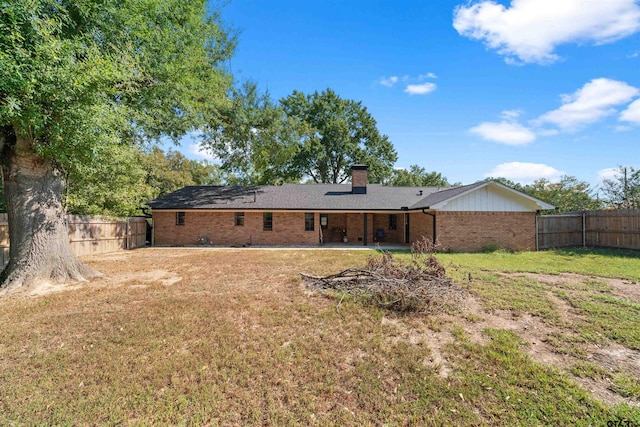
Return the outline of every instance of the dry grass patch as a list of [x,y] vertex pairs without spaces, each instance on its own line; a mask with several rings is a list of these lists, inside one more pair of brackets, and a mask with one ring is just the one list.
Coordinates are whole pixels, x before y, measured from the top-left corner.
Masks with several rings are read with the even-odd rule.
[[[524,331],[520,318],[534,327],[564,327],[543,302],[534,314],[522,309],[486,310],[491,295],[487,287],[485,299],[478,297],[464,316],[401,315],[350,301],[337,302],[308,291],[300,284],[299,271],[322,275],[365,263],[369,253],[360,251],[298,251],[146,249],[86,258],[90,265],[107,276],[74,289],[38,296],[16,295],[0,299],[0,361],[0,425],[324,425],[409,425],[604,424],[611,419],[630,419],[640,423],[639,412],[627,405],[609,407],[595,399],[558,369],[535,362],[526,352],[529,344],[517,335]],[[636,394],[637,384],[617,372],[611,378],[629,396]],[[494,323],[508,316],[514,323],[500,326]],[[538,288],[521,283],[523,295]],[[483,339],[475,342],[473,333]]]

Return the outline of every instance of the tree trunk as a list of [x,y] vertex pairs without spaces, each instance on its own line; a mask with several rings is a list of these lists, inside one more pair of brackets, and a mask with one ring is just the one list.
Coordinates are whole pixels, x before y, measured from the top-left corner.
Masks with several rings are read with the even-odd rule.
[[10,245],[10,261],[0,276],[0,295],[22,287],[35,286],[44,282],[84,281],[99,274],[77,259],[69,244],[65,212],[62,201],[65,181],[60,172],[55,169],[52,163],[36,154],[30,141],[18,135],[10,128],[4,127],[0,136],[0,159],[4,182],[4,191],[9,223]]

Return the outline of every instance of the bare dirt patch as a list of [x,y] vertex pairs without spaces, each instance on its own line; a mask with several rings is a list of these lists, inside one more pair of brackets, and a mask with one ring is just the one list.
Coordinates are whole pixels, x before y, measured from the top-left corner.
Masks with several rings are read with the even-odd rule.
[[151,284],[161,284],[167,286],[173,285],[181,281],[182,277],[173,272],[165,270],[155,269],[154,270],[137,272],[138,273],[125,272],[112,274],[107,277],[102,278],[93,282],[94,285],[113,286],[122,285],[127,283],[131,286],[140,287],[144,288]]
[[[580,321],[582,317],[579,311],[549,290],[545,295],[556,307],[561,319],[557,324],[552,325],[541,318],[527,313],[518,315],[508,310],[485,310],[482,300],[473,294],[467,295],[461,315],[442,314],[437,316],[443,326],[441,330],[427,332],[398,320],[383,319],[383,322],[390,323],[397,327],[401,336],[409,342],[423,341],[430,348],[430,354],[424,363],[437,369],[441,376],[446,377],[452,371],[445,355],[444,347],[454,339],[450,329],[454,326],[461,327],[473,342],[483,345],[487,344],[487,338],[483,331],[488,328],[509,330],[517,334],[526,344],[523,350],[537,362],[553,366],[569,375],[597,398],[611,405],[625,403],[635,407],[640,407],[638,399],[624,397],[613,391],[612,382],[609,378],[581,378],[571,374],[571,368],[577,363],[585,360],[594,363],[612,373],[623,372],[640,379],[640,352],[611,342],[605,345],[585,344],[580,346],[585,355],[581,358],[558,351],[549,343],[550,337],[567,332],[567,326]],[[611,293],[619,297],[638,302],[640,285],[626,280],[594,277],[575,274],[552,275],[548,274],[518,273],[510,276],[523,277],[550,285],[579,285],[589,282],[604,283],[611,287]]]
[[612,293],[619,297],[638,302],[640,302],[640,283],[625,279],[597,277],[572,273],[562,273],[557,275],[538,273],[518,273],[510,275],[514,277],[526,277],[548,285],[561,285],[591,282],[598,282],[603,283],[610,287]]
[[563,355],[554,352],[552,346],[546,343],[546,339],[555,329],[545,323],[540,318],[527,314],[517,316],[507,310],[497,310],[490,313],[485,311],[481,300],[473,295],[467,295],[462,312],[463,316],[456,314],[441,314],[437,316],[442,326],[440,330],[428,330],[416,329],[415,325],[409,326],[405,324],[400,320],[383,318],[383,323],[391,323],[397,327],[401,336],[411,343],[424,342],[430,348],[430,356],[425,360],[425,364],[436,368],[443,377],[447,377],[451,369],[445,356],[444,347],[454,339],[450,329],[455,326],[462,328],[472,342],[484,345],[487,343],[487,337],[484,333],[484,329],[503,329],[511,331],[519,335],[527,345],[526,351],[538,362],[556,365],[566,365]]

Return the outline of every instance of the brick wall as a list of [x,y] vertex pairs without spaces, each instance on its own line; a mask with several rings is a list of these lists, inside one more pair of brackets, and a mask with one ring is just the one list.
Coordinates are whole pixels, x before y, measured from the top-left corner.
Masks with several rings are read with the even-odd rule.
[[187,211],[185,215],[185,225],[181,226],[176,225],[176,212],[155,211],[153,215],[155,239],[155,245],[200,245],[199,237],[205,237],[214,245],[241,245],[245,244],[264,245],[283,245],[290,244],[313,245],[318,244],[320,222],[318,213],[314,213],[314,231],[305,231],[305,216],[303,212],[273,212],[273,231],[263,231],[263,212],[245,212],[244,226],[235,226],[235,212],[193,212]]
[[366,187],[368,183],[368,171],[365,169],[353,169],[352,172],[352,187]]
[[326,230],[323,230],[324,238],[324,242],[342,242],[343,235],[342,230],[346,228],[346,214],[342,213],[328,213],[328,225]]
[[449,212],[443,211],[436,213],[437,220],[437,239],[443,244],[455,251],[477,251],[489,247],[496,246],[513,250],[535,250],[535,212]]
[[[346,214],[346,227],[348,240],[350,244],[364,244],[364,214],[358,213],[351,214]],[[367,242],[369,245],[373,244],[373,238],[374,234],[373,225],[374,225],[373,218],[373,214],[367,214]]]
[[[320,213],[314,213],[315,224],[314,231],[304,231],[304,212],[273,212],[273,231],[263,231],[263,212],[245,212],[245,226],[234,226],[234,212],[186,212],[185,226],[176,226],[176,213],[158,211],[153,213],[155,240],[155,245],[199,245],[198,237],[204,236],[215,245],[241,245],[245,244],[264,245],[318,245],[320,221]],[[477,251],[492,246],[497,246],[514,250],[535,250],[535,213],[505,212],[437,212],[437,239],[444,245],[455,251]],[[333,228],[346,229],[349,244],[363,244],[364,213],[342,214],[329,213],[328,230],[324,230],[325,241],[331,241],[331,236],[338,242],[339,236],[332,236]],[[385,229],[388,243],[401,243],[403,238],[404,216],[398,213],[398,227],[395,232],[388,230],[388,214],[368,214],[368,229],[367,238],[369,246],[374,244],[375,231],[379,228]],[[425,236],[433,238],[433,217],[420,213],[410,213],[410,242]]]
[[409,216],[409,239],[411,243],[421,239],[425,236],[433,241],[433,217],[421,212],[417,213],[411,213]]
[[390,243],[403,243],[404,237],[404,214],[391,214],[396,217],[396,229],[394,230],[389,229],[389,214],[373,214],[373,229],[374,237],[377,236],[377,230],[382,229],[384,233],[384,237],[383,242]]

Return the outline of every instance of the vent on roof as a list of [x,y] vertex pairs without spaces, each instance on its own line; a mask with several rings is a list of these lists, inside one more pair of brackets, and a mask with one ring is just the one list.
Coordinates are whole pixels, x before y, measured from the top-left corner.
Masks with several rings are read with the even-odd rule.
[[420,196],[424,195],[423,194],[423,190],[419,190],[417,195]]

